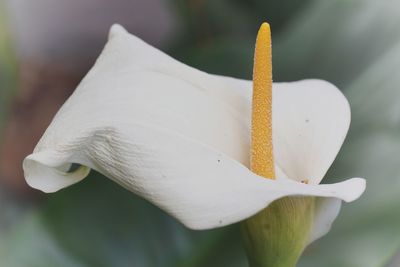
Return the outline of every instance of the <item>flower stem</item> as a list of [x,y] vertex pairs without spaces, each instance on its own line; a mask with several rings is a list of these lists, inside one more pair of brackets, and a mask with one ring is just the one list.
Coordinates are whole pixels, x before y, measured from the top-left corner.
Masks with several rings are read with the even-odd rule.
[[244,243],[249,261],[250,267],[292,267],[296,266],[297,262],[308,242],[314,215],[314,198],[310,197],[287,197],[276,201],[260,212],[242,223],[242,230]]

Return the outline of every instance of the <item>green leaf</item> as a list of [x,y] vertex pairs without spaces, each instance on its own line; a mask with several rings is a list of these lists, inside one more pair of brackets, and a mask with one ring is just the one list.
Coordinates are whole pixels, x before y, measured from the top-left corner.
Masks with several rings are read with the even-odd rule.
[[282,34],[274,47],[274,72],[276,80],[286,81],[307,78],[321,78],[333,82],[341,87],[350,83],[370,65],[400,40],[400,2],[388,0],[313,0],[314,4],[304,11],[298,18],[293,20]]
[[157,208],[105,178],[96,174],[87,178],[78,185],[49,196],[40,210],[28,215],[22,223],[15,228],[8,238],[4,239],[0,251],[0,266],[14,267],[87,266],[139,266],[196,266],[205,261],[204,257],[217,253],[222,242],[231,238],[232,229],[228,228],[211,231],[192,231],[185,228]]
[[358,176],[367,178],[367,189],[365,194],[357,201],[349,205],[345,205],[343,211],[340,215],[331,232],[324,238],[310,247],[300,266],[320,266],[333,267],[337,266],[350,267],[372,267],[385,266],[400,248],[400,169],[398,163],[400,156],[400,93],[399,89],[400,79],[396,68],[400,63],[400,43],[378,62],[371,67],[356,81],[348,88],[347,93],[353,113],[353,122],[346,142],[329,175],[336,178],[325,180],[331,182],[341,177],[351,177]]

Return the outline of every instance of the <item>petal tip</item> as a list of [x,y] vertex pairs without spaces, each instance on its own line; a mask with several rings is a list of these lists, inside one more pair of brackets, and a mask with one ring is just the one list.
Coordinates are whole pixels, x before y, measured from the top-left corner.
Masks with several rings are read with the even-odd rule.
[[90,172],[90,168],[82,165],[74,171],[70,172],[68,170],[72,164],[72,163],[64,161],[52,156],[52,153],[41,152],[31,154],[24,159],[23,164],[24,177],[28,185],[45,193],[52,193],[78,182],[85,178]]
[[348,197],[344,198],[343,200],[346,202],[351,202],[356,200],[363,194],[366,189],[366,180],[362,178],[353,178],[347,181],[347,187],[351,190],[351,194],[348,194]]
[[109,40],[115,37],[116,36],[117,36],[128,33],[127,32],[127,31],[124,27],[117,23],[112,25],[109,31],[108,40]]

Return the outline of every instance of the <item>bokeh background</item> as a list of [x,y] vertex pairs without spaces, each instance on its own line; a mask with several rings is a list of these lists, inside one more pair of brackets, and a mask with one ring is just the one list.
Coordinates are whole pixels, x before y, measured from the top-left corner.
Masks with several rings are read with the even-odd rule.
[[253,49],[256,33],[262,21],[270,22],[273,33],[274,81],[288,81],[306,78],[323,78],[339,86],[348,98],[352,109],[352,125],[347,139],[337,159],[328,173],[326,183],[349,177],[367,177],[367,191],[359,201],[344,205],[343,211],[328,235],[309,247],[299,263],[299,267],[400,267],[400,102],[400,1],[396,0],[229,0],[118,0],[114,1],[96,0],[0,0],[0,267],[61,267],[119,266],[156,267],[247,266],[237,225],[210,231],[190,231],[155,207],[94,172],[83,182],[54,194],[44,194],[29,188],[24,181],[21,163],[24,157],[29,154],[56,112],[91,66],[105,44],[109,27],[115,22],[122,24],[131,32],[183,62],[205,71],[247,79],[251,78]]

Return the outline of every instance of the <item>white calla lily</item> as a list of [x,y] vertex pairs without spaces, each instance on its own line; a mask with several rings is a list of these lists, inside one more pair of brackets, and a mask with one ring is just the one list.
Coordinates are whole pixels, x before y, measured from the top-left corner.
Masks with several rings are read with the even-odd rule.
[[[348,102],[338,89],[325,81],[309,80],[287,83],[274,83],[273,88],[273,140],[276,169],[276,180],[265,179],[249,171],[252,82],[208,74],[182,64],[128,33],[119,24],[111,28],[109,41],[94,66],[55,117],[32,154],[24,160],[23,166],[28,185],[46,192],[53,192],[78,182],[86,177],[90,169],[94,169],[161,208],[192,229],[206,229],[222,226],[243,220],[255,214],[276,200],[286,196],[315,196],[317,205],[310,242],[326,233],[339,212],[341,200],[348,202],[357,199],[365,189],[365,181],[357,177],[337,184],[318,185],[341,148],[350,123],[350,112]],[[72,172],[66,171],[73,162],[83,166]],[[299,182],[308,179],[308,185]]]

